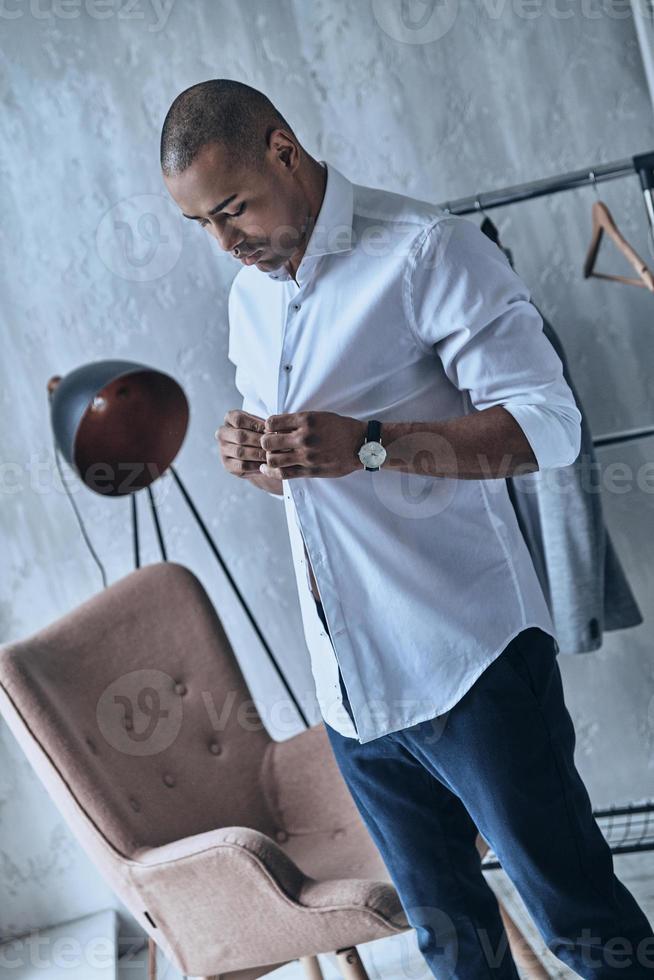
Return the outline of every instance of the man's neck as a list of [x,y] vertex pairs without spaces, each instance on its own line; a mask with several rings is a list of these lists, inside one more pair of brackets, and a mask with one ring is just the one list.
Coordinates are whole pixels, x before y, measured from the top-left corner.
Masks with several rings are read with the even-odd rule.
[[296,273],[304,255],[324,199],[327,177],[327,167],[318,161],[312,160],[313,173],[311,179],[311,186],[308,193],[309,208],[301,243],[297,250],[290,258],[286,264],[286,269],[297,285]]

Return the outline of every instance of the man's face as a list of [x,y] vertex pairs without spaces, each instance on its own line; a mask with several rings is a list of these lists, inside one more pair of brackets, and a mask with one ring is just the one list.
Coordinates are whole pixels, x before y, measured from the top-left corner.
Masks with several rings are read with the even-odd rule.
[[280,154],[271,148],[267,150],[262,170],[235,168],[230,165],[229,155],[220,144],[207,144],[183,173],[173,177],[163,177],[167,189],[186,217],[205,228],[226,252],[238,248],[238,258],[251,257],[245,264],[255,264],[261,270],[272,271],[284,265],[303,244],[310,208],[296,175],[297,151],[291,153],[290,166],[287,153]]

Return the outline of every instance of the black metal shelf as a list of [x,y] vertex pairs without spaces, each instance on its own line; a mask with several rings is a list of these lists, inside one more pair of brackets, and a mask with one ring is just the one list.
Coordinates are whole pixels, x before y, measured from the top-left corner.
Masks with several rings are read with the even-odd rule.
[[[654,850],[654,799],[646,802],[611,806],[607,808],[592,810],[596,820],[610,847],[613,854],[626,854]],[[482,861],[482,870],[491,870],[501,868],[501,863],[490,847]]]

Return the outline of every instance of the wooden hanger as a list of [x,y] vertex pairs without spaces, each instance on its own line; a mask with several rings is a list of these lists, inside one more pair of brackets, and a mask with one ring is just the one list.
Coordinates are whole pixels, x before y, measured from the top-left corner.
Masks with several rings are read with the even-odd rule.
[[[585,260],[583,272],[585,278],[595,277],[647,288],[650,292],[654,292],[654,276],[642,259],[622,236],[615,223],[608,208],[604,202],[598,200],[593,203],[592,210],[592,240]],[[594,268],[604,231],[615,242],[619,249],[638,273],[639,279],[597,272]]]

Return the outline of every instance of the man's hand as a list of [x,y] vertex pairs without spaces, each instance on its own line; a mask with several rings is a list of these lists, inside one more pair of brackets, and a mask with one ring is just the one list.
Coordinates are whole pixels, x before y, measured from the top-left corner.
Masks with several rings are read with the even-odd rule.
[[358,451],[365,440],[368,422],[326,411],[307,411],[269,416],[265,423],[265,430],[260,443],[264,453],[265,464],[260,471],[267,476],[288,479],[295,477],[341,477],[364,467],[358,457]]
[[261,437],[264,431],[264,419],[237,409],[226,412],[224,423],[215,433],[220,448],[221,460],[226,470],[237,477],[246,478],[261,474],[260,466],[266,459],[266,452],[261,446]]

